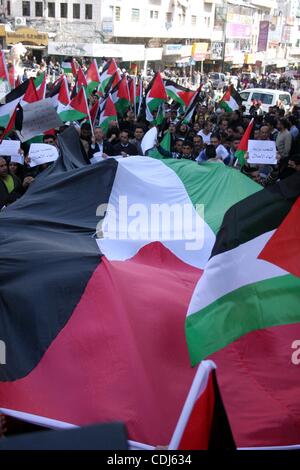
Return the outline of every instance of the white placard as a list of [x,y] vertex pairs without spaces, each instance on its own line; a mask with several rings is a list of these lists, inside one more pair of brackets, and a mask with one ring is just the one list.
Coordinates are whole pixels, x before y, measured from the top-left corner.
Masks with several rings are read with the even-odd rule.
[[92,155],[94,156],[90,159],[90,163],[93,163],[91,164],[97,163],[104,160],[103,155],[102,157],[102,152],[96,152]]
[[248,142],[248,152],[249,154],[248,163],[253,164],[277,164],[276,155],[276,145],[274,141],[250,140]]
[[149,129],[142,139],[141,146],[144,155],[145,155],[147,151],[155,146],[157,138],[157,129],[158,128],[154,127],[150,129]]
[[32,144],[31,144],[29,152],[30,162],[29,166],[32,167],[45,163],[51,162],[55,161],[58,157],[58,151],[56,147],[52,145],[46,144],[42,144],[34,143]]
[[11,164],[12,162],[17,163],[23,165],[24,165],[24,156],[22,154],[18,154],[16,155],[12,155],[10,159]]
[[0,145],[0,155],[3,156],[8,156],[17,155],[20,149],[20,141],[12,140],[3,140],[1,144]]
[[53,103],[50,97],[39,101],[27,104],[23,108],[23,115],[22,130],[18,134],[21,141],[22,142],[26,141],[36,136],[41,134],[46,131],[53,128],[57,128],[64,125],[57,113],[53,107]]

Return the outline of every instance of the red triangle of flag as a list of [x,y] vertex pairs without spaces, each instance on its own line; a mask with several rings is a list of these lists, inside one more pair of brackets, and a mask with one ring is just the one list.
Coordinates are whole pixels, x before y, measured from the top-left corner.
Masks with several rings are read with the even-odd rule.
[[7,69],[4,52],[2,49],[0,52],[0,79],[6,81],[4,80],[8,80],[8,74]]
[[31,78],[30,77],[29,82],[27,89],[23,98],[23,101],[30,103],[37,101],[39,101],[39,97],[35,87],[33,78]]
[[288,272],[300,278],[300,196],[295,203],[287,216],[263,249],[259,255],[258,258],[269,262],[278,266]]
[[73,98],[69,104],[69,106],[78,111],[84,114],[88,115],[88,111],[87,102],[85,94],[84,88],[80,88],[80,90],[77,95]]
[[154,98],[164,100],[168,100],[164,84],[163,83],[160,73],[157,73],[153,81],[148,97],[150,98]]
[[86,75],[87,82],[96,82],[100,83],[100,78],[97,65],[95,58],[90,65]]
[[117,116],[117,112],[114,104],[110,96],[107,97],[109,98],[107,98],[103,112],[103,117]]
[[249,123],[247,128],[239,144],[238,149],[246,152],[248,151],[248,142],[250,138],[251,134],[254,124],[254,119],[251,119],[250,123]]
[[67,81],[65,77],[63,77],[60,88],[58,96],[58,101],[64,105],[66,105],[68,104],[70,100],[68,87],[67,85]]
[[129,101],[130,99],[129,93],[128,84],[126,76],[123,76],[120,82],[119,81],[118,94],[118,98],[121,99],[121,98],[125,99]]
[[78,88],[82,86],[87,86],[87,81],[85,76],[81,68],[82,67],[79,67],[77,73],[77,84]]

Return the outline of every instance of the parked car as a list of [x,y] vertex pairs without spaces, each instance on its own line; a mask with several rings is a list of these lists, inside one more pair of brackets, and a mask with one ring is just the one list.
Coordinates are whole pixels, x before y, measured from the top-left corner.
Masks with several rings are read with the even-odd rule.
[[208,76],[214,88],[219,88],[223,87],[226,83],[226,78],[224,73],[215,72],[211,72]]
[[252,105],[254,100],[259,101],[263,104],[261,107],[263,111],[267,113],[270,107],[278,104],[282,104],[286,112],[290,111],[292,101],[290,93],[281,90],[277,90],[260,88],[251,88],[244,90],[239,93],[242,99],[242,103],[246,108],[246,113],[249,113],[250,108]]

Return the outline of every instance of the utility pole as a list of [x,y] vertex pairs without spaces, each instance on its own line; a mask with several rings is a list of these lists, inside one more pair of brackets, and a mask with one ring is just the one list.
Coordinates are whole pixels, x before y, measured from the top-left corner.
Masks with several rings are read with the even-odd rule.
[[225,64],[226,44],[226,40],[227,18],[227,10],[228,12],[227,2],[225,1],[224,0],[222,8],[221,6],[220,8],[222,12],[221,15],[222,15],[223,31],[223,44],[222,57],[222,61],[221,70],[223,74],[224,72],[225,68]]

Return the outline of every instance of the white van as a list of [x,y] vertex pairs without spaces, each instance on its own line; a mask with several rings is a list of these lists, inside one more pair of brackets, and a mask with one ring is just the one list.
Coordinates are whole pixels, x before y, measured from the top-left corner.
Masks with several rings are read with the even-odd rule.
[[280,90],[269,89],[259,88],[250,88],[245,90],[244,90],[239,93],[242,100],[242,105],[246,106],[246,113],[249,113],[250,108],[253,104],[253,100],[259,101],[263,104],[261,107],[263,111],[267,113],[270,107],[274,106],[280,102],[282,103],[286,112],[290,111],[292,101],[290,93]]

